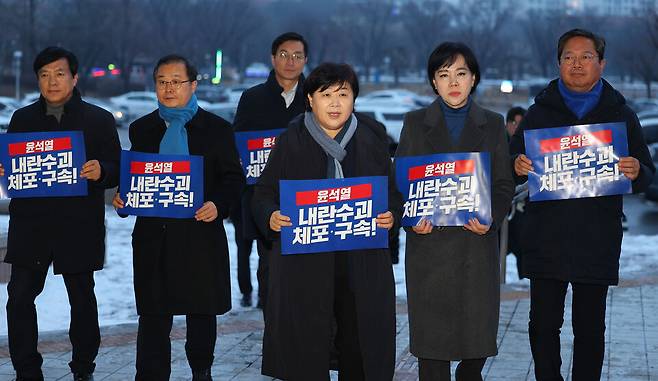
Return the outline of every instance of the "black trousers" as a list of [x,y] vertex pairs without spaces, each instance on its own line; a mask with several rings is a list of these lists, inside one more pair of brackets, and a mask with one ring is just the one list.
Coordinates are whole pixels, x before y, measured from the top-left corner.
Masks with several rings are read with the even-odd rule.
[[257,249],[259,258],[257,271],[258,287],[258,296],[259,302],[264,314],[265,314],[267,301],[269,274],[269,261],[271,250],[271,244],[261,239],[257,239]]
[[[426,359],[420,358],[418,359],[419,367],[419,381],[451,381],[450,366],[450,361]],[[457,367],[455,375],[457,381],[482,381],[481,372],[486,362],[486,358],[479,359],[469,359],[461,360]]]
[[[532,353],[535,364],[535,376],[538,381],[563,381],[560,372],[561,363],[560,348],[560,331],[562,327],[566,293],[569,282],[546,279],[531,279],[531,300],[529,330],[529,336]],[[605,349],[605,315],[608,286],[577,283],[572,283],[573,298],[572,303],[572,322],[574,338],[572,381],[591,381],[600,379]]]
[[[173,315],[140,315],[138,326],[136,360],[136,381],[152,381],[169,380],[171,369],[171,345],[170,336],[173,319]],[[214,351],[217,333],[216,315],[186,315],[186,340],[185,349],[188,362],[192,371],[199,371],[211,368],[214,358]]]
[[[34,303],[36,298],[43,290],[47,272],[34,270],[14,265],[11,272],[10,282],[7,287],[8,295],[7,310],[8,340],[11,360],[18,377],[38,377],[42,375],[41,368],[43,360],[37,349],[38,333],[36,308]],[[96,369],[94,361],[98,353],[100,342],[100,333],[98,321],[97,303],[94,292],[94,284],[93,271],[81,273],[71,274],[63,274],[71,311],[71,319],[69,329],[69,336],[72,346],[72,360],[69,364],[72,372],[91,373]]]
[[249,238],[245,238],[243,216],[240,203],[236,203],[236,205],[231,209],[230,216],[232,222],[233,222],[235,233],[234,235],[237,248],[237,275],[240,292],[244,295],[252,294],[253,288],[251,280],[250,257],[253,245],[253,240]]

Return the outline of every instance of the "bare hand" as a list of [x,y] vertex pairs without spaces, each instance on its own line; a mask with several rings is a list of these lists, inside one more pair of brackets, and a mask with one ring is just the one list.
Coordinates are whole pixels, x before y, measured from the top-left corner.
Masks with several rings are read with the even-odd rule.
[[518,176],[527,176],[529,172],[534,170],[531,160],[527,158],[524,154],[519,154],[515,160],[514,165],[514,170]]
[[394,220],[392,212],[388,211],[384,213],[382,213],[377,215],[376,222],[378,227],[383,228],[387,228],[385,229],[389,230],[392,228],[394,224]]
[[422,235],[431,233],[433,227],[431,223],[428,219],[422,218],[417,225],[412,227],[412,229],[416,234],[420,234]]
[[115,209],[120,209],[124,207],[124,203],[120,196],[121,195],[117,192],[114,197],[112,201],[112,205],[113,205]]
[[481,224],[477,218],[471,218],[473,219],[469,219],[469,223],[464,225],[464,229],[468,230],[479,235],[483,235],[487,233],[490,229],[490,225],[485,225]]
[[4,168],[2,164],[0,164],[0,176],[4,176],[5,175],[5,171]]
[[89,180],[96,181],[100,178],[101,172],[101,168],[100,164],[98,160],[90,160],[85,163],[82,168],[80,175],[80,177],[85,178]]
[[218,212],[215,204],[211,201],[206,201],[201,208],[196,211],[195,216],[196,221],[211,222],[215,220],[218,216]]
[[270,229],[276,232],[280,232],[282,227],[292,226],[292,224],[289,217],[281,214],[280,210],[276,210],[271,214],[269,222]]
[[640,170],[640,165],[638,159],[631,157],[621,157],[618,164],[621,172],[628,178],[632,181],[638,177]]

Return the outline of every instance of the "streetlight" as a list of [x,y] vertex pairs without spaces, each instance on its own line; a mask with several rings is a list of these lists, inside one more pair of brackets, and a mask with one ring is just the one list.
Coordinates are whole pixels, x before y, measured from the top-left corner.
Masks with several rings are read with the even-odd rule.
[[21,65],[22,51],[14,51],[13,56],[13,60],[15,75],[15,97],[17,101],[20,101],[20,83]]

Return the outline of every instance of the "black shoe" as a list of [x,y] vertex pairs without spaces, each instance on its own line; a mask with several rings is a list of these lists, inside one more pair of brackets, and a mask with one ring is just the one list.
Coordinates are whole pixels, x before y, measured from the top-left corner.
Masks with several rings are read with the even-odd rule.
[[197,371],[193,371],[193,376],[192,381],[212,381],[211,373],[211,369],[204,369],[206,370]]
[[256,306],[257,308],[262,310],[264,308],[264,304],[261,298],[259,296],[258,301]]
[[240,305],[243,307],[251,307],[252,305],[252,298],[251,294],[243,294],[241,299],[240,301]]
[[44,380],[43,376],[30,377],[18,376],[17,375],[16,381],[44,381]]
[[73,380],[76,381],[94,381],[94,378],[92,373],[73,373]]

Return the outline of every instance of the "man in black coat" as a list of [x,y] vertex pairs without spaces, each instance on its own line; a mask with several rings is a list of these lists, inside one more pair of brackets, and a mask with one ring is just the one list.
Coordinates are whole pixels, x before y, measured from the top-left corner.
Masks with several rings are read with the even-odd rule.
[[[572,315],[574,346],[572,377],[574,381],[599,379],[604,356],[605,312],[608,287],[617,284],[622,236],[621,224],[623,200],[621,195],[552,201],[530,202],[526,207],[526,221],[523,232],[524,248],[523,271],[531,280],[531,299],[529,333],[537,380],[564,380],[560,374],[560,329],[562,325],[566,291],[570,282],[573,290]],[[621,172],[631,180],[634,193],[643,192],[651,181],[655,171],[636,115],[626,104],[623,96],[601,77],[606,62],[604,58],[605,42],[603,38],[585,30],[574,29],[561,36],[558,43],[558,57],[560,78],[551,82],[536,98],[512,139],[510,147],[517,182],[525,182],[529,171],[533,171],[532,162],[525,156],[524,131],[533,129],[614,122],[626,123],[629,157],[621,157],[618,164]]]
[[[69,334],[73,349],[70,365],[75,380],[89,380],[95,368],[94,360],[98,352],[100,338],[93,272],[102,269],[105,255],[104,190],[118,185],[120,146],[113,116],[109,112],[83,101],[76,87],[78,62],[73,53],[61,48],[49,47],[38,54],[34,62],[34,70],[37,76],[41,96],[38,102],[15,111],[7,133],[74,131],[83,131],[87,161],[81,169],[80,176],[88,180],[88,195],[74,197],[16,198],[11,201],[9,232],[5,262],[13,264],[8,288],[7,316],[10,356],[19,380],[42,380],[42,357],[37,349],[38,329],[34,301],[43,289],[49,265],[52,261],[54,273],[63,275],[71,308],[71,320]],[[4,175],[4,169],[0,168],[0,175]]]
[[[137,338],[136,381],[169,380],[171,368],[171,351],[170,334],[174,315],[186,315],[186,338],[185,351],[192,373],[192,381],[211,381],[211,371],[217,334],[216,316],[231,310],[231,298],[228,245],[223,223],[233,205],[238,201],[244,182],[231,125],[223,119],[200,108],[195,95],[197,71],[185,57],[170,55],[160,59],[153,70],[159,109],[131,123],[129,131],[132,151],[151,153],[197,155],[203,158],[204,203],[191,218],[137,217],[132,236],[134,285],[139,324]],[[117,193],[113,205],[120,209],[125,205]]]
[[[307,62],[308,45],[302,36],[292,31],[279,36],[273,41],[271,49],[272,70],[266,82],[253,87],[244,92],[239,102],[233,125],[235,132],[264,130],[285,128],[292,119],[306,110],[302,90],[304,64]],[[243,295],[242,306],[250,306],[252,288],[250,276],[249,260],[253,239],[257,239],[257,248],[259,257],[258,272],[258,307],[264,309],[267,294],[268,270],[268,255],[272,245],[264,240],[256,227],[250,212],[251,201],[253,194],[253,186],[247,186],[243,193],[241,205],[232,211],[232,219],[235,225],[235,238],[238,249],[238,284]]]

